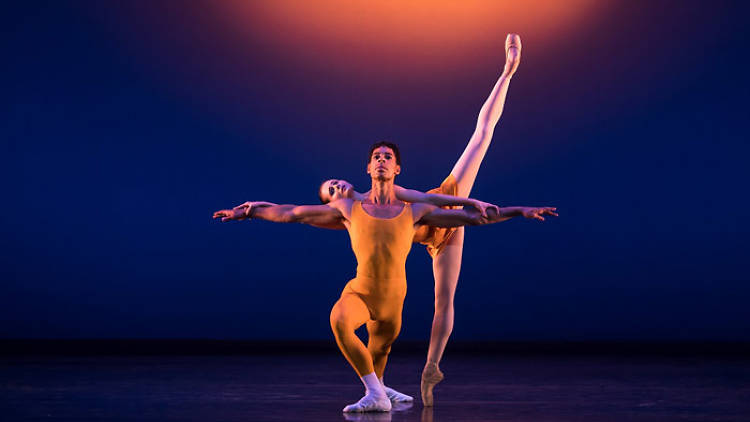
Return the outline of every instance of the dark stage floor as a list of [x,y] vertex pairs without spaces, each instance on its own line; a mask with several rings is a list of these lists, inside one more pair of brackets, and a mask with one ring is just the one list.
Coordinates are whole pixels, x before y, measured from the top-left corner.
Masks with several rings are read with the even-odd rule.
[[[344,420],[387,421],[744,421],[750,420],[750,360],[737,358],[573,356],[446,356],[443,366],[447,378],[436,390],[436,405],[433,410],[423,409],[418,399],[412,407],[387,414],[344,415],[340,408],[362,396],[362,386],[342,357],[335,355],[315,354],[294,356],[229,356],[69,357],[0,357],[0,418],[4,421],[178,421],[340,421]],[[386,383],[418,398],[419,374],[424,358],[419,354],[394,354],[386,374]]]

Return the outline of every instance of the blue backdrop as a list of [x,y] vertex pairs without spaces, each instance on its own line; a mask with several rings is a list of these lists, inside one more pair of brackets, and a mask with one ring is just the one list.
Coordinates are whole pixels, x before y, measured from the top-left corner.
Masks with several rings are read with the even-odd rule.
[[[212,8],[211,2],[20,2],[2,7],[2,172],[0,337],[196,337],[266,339],[329,339],[328,312],[356,266],[345,232],[259,222],[217,223],[211,212],[250,200],[315,204],[317,184],[329,177],[345,178],[366,191],[365,156],[371,142],[388,138],[401,145],[404,169],[396,182],[415,189],[432,189],[447,175],[474,129],[477,113],[503,67],[505,32],[519,32],[524,42],[522,63],[510,86],[506,107],[473,191],[475,197],[505,205],[557,205],[561,217],[542,223],[518,220],[467,230],[463,269],[457,292],[455,339],[542,340],[750,340],[748,226],[747,8],[742,2],[609,2],[559,31],[534,26],[532,6],[528,24],[478,27],[446,51],[430,43],[430,34],[402,32],[410,42],[369,45],[387,25],[359,41],[356,24],[347,38],[304,36],[251,9],[246,33],[238,29],[230,8]],[[432,316],[433,284],[429,257],[417,244],[408,261],[409,286],[402,338],[427,339]],[[452,24],[441,21],[435,31],[443,36]]]

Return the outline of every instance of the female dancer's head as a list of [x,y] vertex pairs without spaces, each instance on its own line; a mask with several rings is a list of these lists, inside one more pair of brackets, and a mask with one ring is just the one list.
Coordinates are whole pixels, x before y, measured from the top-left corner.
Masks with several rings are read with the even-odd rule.
[[[351,198],[355,196],[356,192],[351,183],[341,179],[328,179],[320,185],[318,194],[322,203],[325,204],[331,201],[343,198]],[[373,155],[375,151],[382,147],[390,149],[395,160],[396,165],[400,167],[401,161],[399,147],[393,143],[385,141],[379,141],[371,146],[368,153],[368,166],[372,161]]]
[[319,188],[319,197],[322,203],[325,204],[331,201],[343,198],[351,198],[355,192],[352,184],[344,180],[338,179],[329,179],[322,183]]

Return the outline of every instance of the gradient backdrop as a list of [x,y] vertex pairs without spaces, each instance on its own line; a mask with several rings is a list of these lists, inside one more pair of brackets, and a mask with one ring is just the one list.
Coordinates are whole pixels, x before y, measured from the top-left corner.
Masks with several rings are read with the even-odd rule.
[[[505,33],[519,32],[524,44],[521,67],[512,81],[505,109],[472,194],[502,205],[557,205],[561,217],[544,223],[520,220],[468,230],[462,272],[457,294],[455,340],[750,340],[748,252],[748,161],[747,6],[742,2],[676,1],[254,1],[170,1],[151,2],[53,1],[17,2],[2,9],[2,109],[0,125],[3,203],[0,224],[0,336],[7,338],[148,337],[267,339],[329,339],[328,312],[356,267],[345,232],[259,222],[217,223],[211,212],[250,200],[315,204],[317,184],[329,177],[345,178],[366,191],[365,155],[371,142],[388,138],[401,145],[404,169],[397,183],[424,191],[437,185],[449,172],[474,129],[477,114],[503,67]],[[402,338],[427,339],[432,316],[433,284],[429,257],[416,244],[408,262],[409,284]]]

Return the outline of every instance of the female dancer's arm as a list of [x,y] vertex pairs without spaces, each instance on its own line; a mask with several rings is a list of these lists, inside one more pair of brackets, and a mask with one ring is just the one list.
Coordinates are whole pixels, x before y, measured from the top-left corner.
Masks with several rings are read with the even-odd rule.
[[519,66],[521,53],[521,41],[519,36],[515,34],[509,34],[506,39],[505,47],[506,51],[506,63],[502,73],[480,111],[475,130],[467,146],[451,172],[457,181],[458,187],[458,195],[468,197],[477,175],[478,170],[493,136],[495,127],[502,114],[510,81]]
[[394,186],[396,197],[400,200],[412,203],[425,203],[441,207],[446,206],[469,206],[479,211],[485,217],[488,209],[492,209],[496,212],[500,212],[496,205],[470,198],[465,198],[442,194],[427,193],[415,190],[404,188],[400,186]]

